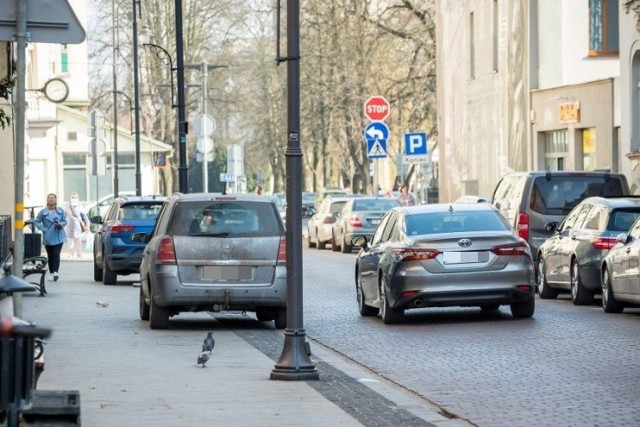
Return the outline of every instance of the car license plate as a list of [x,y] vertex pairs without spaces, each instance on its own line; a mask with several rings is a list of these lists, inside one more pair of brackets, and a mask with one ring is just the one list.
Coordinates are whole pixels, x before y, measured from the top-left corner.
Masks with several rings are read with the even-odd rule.
[[381,219],[371,219],[370,222],[373,225],[378,225],[381,221]]
[[203,266],[203,278],[207,280],[252,280],[252,267],[248,266]]
[[488,261],[488,255],[484,252],[443,252],[443,264],[454,264],[473,263],[484,262]]

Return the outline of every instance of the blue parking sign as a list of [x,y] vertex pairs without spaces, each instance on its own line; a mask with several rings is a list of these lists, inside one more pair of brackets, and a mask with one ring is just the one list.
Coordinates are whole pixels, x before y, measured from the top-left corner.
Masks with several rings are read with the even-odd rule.
[[409,156],[414,155],[427,155],[427,137],[426,133],[422,132],[416,133],[404,133],[405,155]]

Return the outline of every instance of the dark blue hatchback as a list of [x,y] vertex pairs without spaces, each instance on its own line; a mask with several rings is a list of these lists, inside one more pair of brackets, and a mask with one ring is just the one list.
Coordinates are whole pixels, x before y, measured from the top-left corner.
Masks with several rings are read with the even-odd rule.
[[107,211],[104,217],[92,218],[92,221],[101,224],[95,234],[93,250],[94,260],[94,281],[101,281],[106,285],[115,284],[117,280],[117,275],[126,275],[139,272],[140,262],[146,244],[132,241],[131,237],[133,233],[151,233],[155,225],[158,214],[166,197],[154,196],[130,196],[115,199]]

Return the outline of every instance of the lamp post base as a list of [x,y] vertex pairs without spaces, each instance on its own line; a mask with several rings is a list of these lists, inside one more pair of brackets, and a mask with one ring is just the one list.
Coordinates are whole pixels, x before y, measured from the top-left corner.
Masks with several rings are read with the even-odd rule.
[[307,346],[305,340],[305,334],[304,330],[297,330],[285,329],[285,340],[282,354],[279,360],[275,365],[270,375],[270,379],[275,380],[285,380],[289,381],[302,380],[319,380],[319,374],[314,365],[309,358]]

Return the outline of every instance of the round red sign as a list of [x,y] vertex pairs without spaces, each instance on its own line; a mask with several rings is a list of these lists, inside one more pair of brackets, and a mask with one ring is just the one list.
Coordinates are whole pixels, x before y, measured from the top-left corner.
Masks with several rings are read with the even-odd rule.
[[364,107],[364,112],[367,117],[372,121],[383,121],[389,116],[390,112],[390,104],[384,97],[380,96],[372,96],[365,102]]

